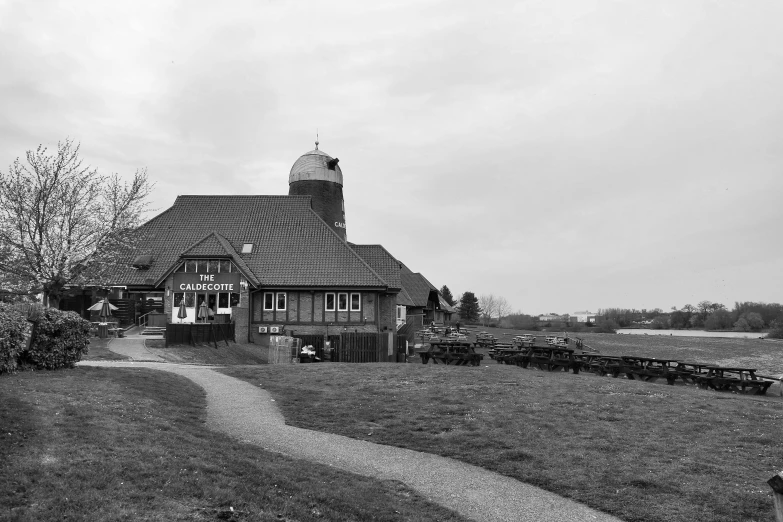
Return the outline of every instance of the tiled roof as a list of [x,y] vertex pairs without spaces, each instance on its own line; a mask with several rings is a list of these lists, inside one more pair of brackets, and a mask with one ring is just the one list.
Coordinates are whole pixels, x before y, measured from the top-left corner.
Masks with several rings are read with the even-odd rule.
[[400,270],[400,264],[382,245],[357,245],[349,243],[356,253],[360,255],[374,271],[386,281],[390,289],[401,289]]
[[407,293],[414,304],[410,306],[422,307],[426,307],[429,300],[430,291],[438,291],[424,276],[419,273],[414,273],[403,264],[401,263],[400,275],[401,279],[402,287]]
[[241,252],[244,243],[253,243],[253,251],[249,254],[235,254],[239,264],[243,263],[262,286],[347,287],[388,288],[388,284],[311,209],[309,196],[179,196],[172,207],[140,227],[137,231],[140,240],[129,257],[129,262],[138,254],[154,254],[154,261],[149,270],[134,270],[129,267],[118,269],[113,278],[119,285],[147,285],[164,277],[186,250],[191,255],[220,255],[217,243],[223,239],[235,252]]
[[[238,253],[226,239],[216,232],[212,231],[204,237],[193,244],[180,253],[180,258],[199,258],[210,257],[221,258],[226,257],[230,258],[251,283],[257,286],[259,282],[245,262]],[[155,282],[159,284],[176,266],[172,265],[169,271],[166,272]]]
[[407,292],[403,287],[397,295],[396,304],[411,307],[415,306],[415,304]]

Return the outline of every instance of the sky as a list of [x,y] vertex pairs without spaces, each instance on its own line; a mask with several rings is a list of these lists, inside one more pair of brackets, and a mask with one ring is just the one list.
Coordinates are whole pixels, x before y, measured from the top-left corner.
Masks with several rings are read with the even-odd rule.
[[381,244],[414,271],[458,295],[466,291],[505,297],[513,310],[532,315],[615,307],[664,310],[708,300],[732,307],[735,301],[783,302],[783,30],[783,3],[776,0],[589,0],[485,2],[427,0],[298,2],[288,1],[135,1],[25,2],[0,0],[0,171],[41,143],[51,149],[68,137],[80,143],[83,160],[103,173],[127,176],[144,167],[156,185],[150,206],[162,212],[181,194],[287,194],[289,170],[298,157],[312,149],[318,132],[321,150],[339,159],[343,175],[348,240],[360,244]]

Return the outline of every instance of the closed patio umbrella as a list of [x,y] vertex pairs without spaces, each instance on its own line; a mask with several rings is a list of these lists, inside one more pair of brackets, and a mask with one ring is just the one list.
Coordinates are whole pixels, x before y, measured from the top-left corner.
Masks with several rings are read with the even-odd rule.
[[177,316],[180,320],[181,323],[183,319],[187,317],[187,313],[184,299],[183,299],[180,304]]
[[205,323],[208,316],[208,309],[207,305],[205,301],[202,301],[202,302],[199,308],[198,317],[199,319],[203,319]]
[[100,310],[99,317],[101,318],[101,322],[107,322],[107,318],[112,316],[111,311],[112,306],[109,302],[108,299],[104,299]]

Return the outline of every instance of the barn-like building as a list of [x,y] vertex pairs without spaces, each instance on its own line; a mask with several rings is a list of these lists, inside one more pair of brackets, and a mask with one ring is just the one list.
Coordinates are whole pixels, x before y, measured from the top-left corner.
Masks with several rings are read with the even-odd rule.
[[[126,265],[119,266],[113,274],[110,301],[120,308],[115,314],[124,324],[133,324],[148,315],[170,323],[206,321],[234,322],[238,342],[267,343],[269,335],[280,333],[327,336],[342,331],[373,333],[394,332],[407,322],[447,322],[453,310],[440,296],[437,289],[420,274],[414,273],[380,245],[358,245],[347,242],[343,182],[339,161],[320,150],[316,148],[297,159],[289,173],[289,196],[228,196],[180,195],[172,206],[137,229],[138,239]],[[85,314],[95,299],[94,289],[71,289],[61,306]],[[203,318],[202,303],[206,304],[209,316]],[[186,317],[178,317],[183,302]]]

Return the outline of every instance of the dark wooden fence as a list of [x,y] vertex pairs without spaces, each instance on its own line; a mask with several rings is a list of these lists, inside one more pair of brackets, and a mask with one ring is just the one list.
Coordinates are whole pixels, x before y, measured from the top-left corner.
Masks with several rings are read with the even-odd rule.
[[130,299],[109,299],[110,303],[119,309],[112,311],[112,316],[118,321],[121,326],[126,326],[134,324],[136,309],[136,304],[134,300]]
[[166,326],[166,347],[173,345],[192,345],[211,344],[217,347],[219,342],[227,344],[227,341],[235,341],[235,324],[233,323],[168,323]]
[[406,339],[402,338],[402,350],[400,350],[400,338],[395,333],[388,332],[384,333],[342,333],[340,342],[335,351],[335,362],[353,362],[357,363],[370,362],[405,362],[404,348]]

